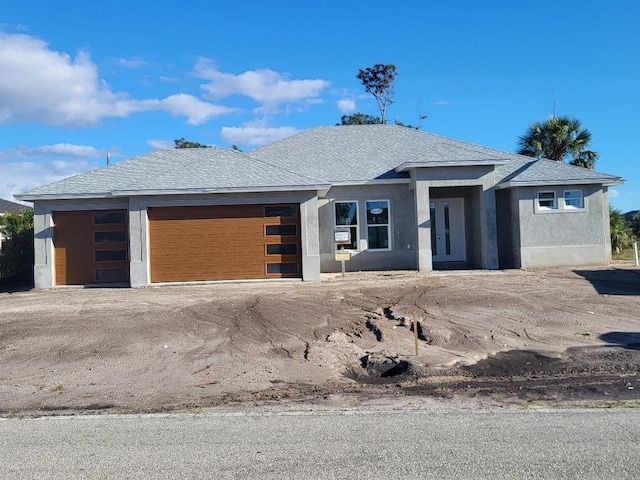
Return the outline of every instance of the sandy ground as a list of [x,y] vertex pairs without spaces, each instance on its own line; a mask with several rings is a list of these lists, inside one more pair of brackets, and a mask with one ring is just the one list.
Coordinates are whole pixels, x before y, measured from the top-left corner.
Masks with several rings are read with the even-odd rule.
[[[356,273],[324,276],[318,284],[288,281],[169,286],[139,289],[93,289],[67,288],[45,291],[0,292],[0,414],[6,416],[97,412],[151,412],[180,410],[258,408],[420,408],[431,405],[474,407],[526,405],[640,405],[640,270],[627,264],[608,269],[556,269],[536,271],[420,273],[410,272]],[[412,324],[415,313],[418,323],[418,353],[416,357]]]

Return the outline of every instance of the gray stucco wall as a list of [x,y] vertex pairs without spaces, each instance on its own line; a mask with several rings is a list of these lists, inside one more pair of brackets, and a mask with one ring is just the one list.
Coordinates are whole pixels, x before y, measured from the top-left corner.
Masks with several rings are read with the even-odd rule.
[[[333,235],[335,218],[334,211],[336,201],[356,201],[358,205],[358,250],[352,252],[351,260],[346,263],[346,271],[406,269],[417,269],[416,250],[416,226],[413,193],[408,183],[354,186],[334,186],[318,202],[318,214],[320,237],[321,272],[341,272],[341,263],[335,260],[335,248]],[[368,250],[367,239],[365,202],[372,200],[388,200],[390,212],[390,250],[380,251]]]
[[[608,224],[608,206],[607,195],[600,185],[584,185],[580,186],[522,187],[517,190],[520,231],[520,267],[525,268],[560,266],[607,265],[610,259],[610,240]],[[563,191],[582,189],[585,208],[577,210],[564,208]],[[555,191],[558,207],[557,209],[543,211],[536,208],[537,191]]]

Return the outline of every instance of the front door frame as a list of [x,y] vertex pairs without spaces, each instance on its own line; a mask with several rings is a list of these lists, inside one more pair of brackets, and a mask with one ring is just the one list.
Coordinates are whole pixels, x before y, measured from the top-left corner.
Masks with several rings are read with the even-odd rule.
[[432,263],[463,262],[467,261],[464,204],[464,197],[454,197],[452,198],[431,198],[429,207],[431,222],[431,237]]

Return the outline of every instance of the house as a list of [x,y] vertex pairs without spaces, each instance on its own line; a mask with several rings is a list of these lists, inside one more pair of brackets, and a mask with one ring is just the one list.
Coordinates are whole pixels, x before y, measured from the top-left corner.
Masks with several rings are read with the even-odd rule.
[[135,287],[172,282],[293,277],[313,281],[323,272],[340,271],[335,250],[349,250],[348,270],[430,270],[461,267],[473,269],[525,268],[570,265],[607,265],[610,259],[608,187],[621,184],[622,178],[552,161],[525,157],[400,126],[366,125],[315,128],[246,153],[220,148],[159,150],[27,191],[15,197],[35,204],[35,286],[125,283]]
[[[24,205],[2,199],[0,199],[0,217],[7,213],[11,213],[16,214],[22,211],[26,208]],[[2,245],[4,238],[2,233],[0,230],[0,250],[2,250]]]

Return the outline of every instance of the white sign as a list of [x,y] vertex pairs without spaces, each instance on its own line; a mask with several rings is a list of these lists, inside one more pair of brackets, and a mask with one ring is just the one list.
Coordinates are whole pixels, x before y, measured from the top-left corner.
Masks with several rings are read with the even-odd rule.
[[349,230],[343,230],[345,231],[339,230],[341,231],[337,230],[334,233],[334,242],[337,244],[347,244],[351,243],[350,232]]

